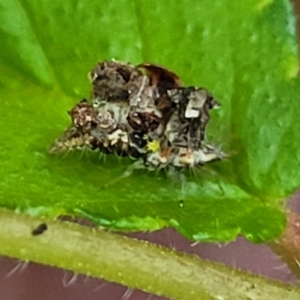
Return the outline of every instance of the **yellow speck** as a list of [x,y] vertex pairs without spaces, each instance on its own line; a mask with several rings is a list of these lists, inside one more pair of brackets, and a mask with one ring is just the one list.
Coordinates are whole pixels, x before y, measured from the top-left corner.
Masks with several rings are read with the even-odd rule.
[[147,150],[154,152],[157,152],[159,149],[160,148],[160,144],[158,140],[154,140],[152,141],[147,143],[146,148],[147,146]]

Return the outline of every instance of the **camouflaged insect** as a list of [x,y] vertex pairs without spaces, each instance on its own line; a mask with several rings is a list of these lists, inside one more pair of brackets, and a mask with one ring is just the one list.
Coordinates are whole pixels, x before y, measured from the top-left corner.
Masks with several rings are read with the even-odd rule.
[[49,153],[56,153],[78,149],[85,149],[98,150],[107,154],[115,153],[121,156],[130,156],[136,158],[139,164],[152,170],[173,166],[178,168],[200,166],[208,162],[224,158],[223,154],[216,148],[205,140],[205,130],[209,120],[209,111],[220,105],[205,88],[187,87],[182,86],[179,77],[172,72],[156,65],[148,64],[142,64],[135,66],[131,64],[117,61],[102,61],[88,74],[93,87],[91,95],[92,103],[84,99],[68,112],[72,121],[70,126],[61,137],[56,140],[50,148]]

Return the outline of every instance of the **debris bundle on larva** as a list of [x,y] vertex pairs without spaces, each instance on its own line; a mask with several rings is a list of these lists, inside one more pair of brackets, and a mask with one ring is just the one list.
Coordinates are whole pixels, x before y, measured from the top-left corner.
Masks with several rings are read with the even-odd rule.
[[209,118],[209,111],[220,105],[205,88],[187,87],[182,86],[179,77],[174,73],[156,65],[148,64],[142,64],[135,66],[128,63],[116,61],[102,61],[88,74],[93,87],[91,103],[84,99],[69,111],[72,123],[62,136],[55,141],[50,148],[49,153],[58,153],[75,149],[85,149],[98,150],[107,154],[115,153],[121,156],[129,156],[135,158],[144,166],[150,169],[158,169],[172,166],[177,168],[200,166],[208,162],[222,158],[222,153],[216,148],[205,140],[205,131]]

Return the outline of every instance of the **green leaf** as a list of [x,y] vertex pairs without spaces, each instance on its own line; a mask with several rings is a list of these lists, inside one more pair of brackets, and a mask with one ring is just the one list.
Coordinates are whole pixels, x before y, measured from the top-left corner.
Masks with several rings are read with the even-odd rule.
[[[153,230],[172,225],[189,238],[199,241],[228,241],[241,234],[256,242],[272,239],[280,234],[285,222],[281,209],[282,201],[298,187],[300,182],[299,163],[300,159],[298,109],[299,81],[296,77],[298,66],[294,15],[289,1],[228,0],[214,3],[208,0],[172,2],[168,1],[99,1],[18,0],[0,1],[0,70],[3,75],[0,79],[1,114],[0,153],[2,160],[0,172],[0,206],[37,215],[54,216],[65,214],[86,216],[102,226],[125,230]],[[188,176],[185,184],[166,178],[165,174],[136,171],[128,178],[121,179],[105,188],[100,188],[121,175],[132,162],[127,159],[112,157],[99,158],[99,154],[74,153],[56,157],[47,154],[47,148],[70,123],[67,111],[84,97],[89,97],[91,88],[86,75],[99,60],[112,58],[133,62],[151,62],[163,65],[179,74],[187,85],[203,86],[210,90],[222,104],[221,109],[213,113],[209,126],[208,138],[231,155],[229,159],[211,165]]]

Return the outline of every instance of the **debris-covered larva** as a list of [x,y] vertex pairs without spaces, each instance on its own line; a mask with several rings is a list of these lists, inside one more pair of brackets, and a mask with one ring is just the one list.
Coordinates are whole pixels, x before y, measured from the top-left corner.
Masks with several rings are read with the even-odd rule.
[[141,64],[136,66],[131,64],[117,61],[102,61],[89,74],[89,78],[92,85],[91,102],[84,99],[72,108],[69,112],[72,121],[70,127],[52,145],[49,150],[50,154],[79,149],[99,150],[107,154],[115,153],[122,156],[130,156],[136,159],[145,167],[151,170],[165,168],[170,166],[178,168],[201,166],[208,162],[223,159],[223,153],[205,139],[205,130],[209,120],[209,111],[214,108],[219,107],[219,104],[210,92],[203,88],[191,87],[184,87],[176,74],[162,67],[151,64]]

